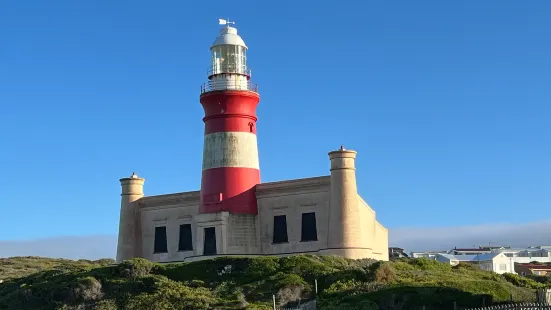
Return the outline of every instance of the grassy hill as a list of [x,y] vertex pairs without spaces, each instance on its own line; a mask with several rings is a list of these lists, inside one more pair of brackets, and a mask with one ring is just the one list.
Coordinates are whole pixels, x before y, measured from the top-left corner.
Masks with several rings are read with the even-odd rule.
[[104,259],[96,261],[84,260],[77,260],[59,259],[36,257],[14,257],[12,258],[0,258],[0,279],[5,281],[14,278],[21,278],[39,272],[47,270],[56,269],[68,271],[79,270],[86,268],[90,268],[101,267],[114,264],[116,262],[112,259]]
[[242,258],[226,257],[189,263],[155,264],[143,259],[134,259],[115,266],[111,260],[91,261],[75,261],[29,257],[4,259],[0,260],[0,278],[5,280],[0,285],[0,309],[84,309],[107,310],[122,309],[127,310],[148,309],[271,309],[272,295],[276,295],[278,304],[282,304],[299,299],[306,300],[314,296],[316,278],[318,283],[318,297],[320,309],[418,309],[424,305],[429,309],[449,309],[455,301],[461,307],[476,307],[494,302],[508,301],[511,297],[516,301],[533,301],[535,297],[534,289],[545,285],[514,275],[501,275],[479,270],[474,266],[462,264],[454,267],[425,259],[389,262],[376,262],[372,260],[349,260],[341,258],[300,255],[283,258],[268,257]]

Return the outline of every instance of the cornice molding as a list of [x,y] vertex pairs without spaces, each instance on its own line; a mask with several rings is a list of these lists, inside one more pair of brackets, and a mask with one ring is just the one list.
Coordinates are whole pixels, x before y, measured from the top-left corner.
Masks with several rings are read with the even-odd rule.
[[188,192],[185,192],[152,196],[147,196],[140,199],[138,201],[140,208],[146,208],[166,206],[177,205],[191,205],[198,204],[200,199],[200,191],[192,191]]
[[258,184],[256,187],[256,194],[257,198],[263,198],[275,195],[320,192],[327,191],[330,186],[330,176],[320,176],[322,177],[305,178],[301,179],[289,180]]

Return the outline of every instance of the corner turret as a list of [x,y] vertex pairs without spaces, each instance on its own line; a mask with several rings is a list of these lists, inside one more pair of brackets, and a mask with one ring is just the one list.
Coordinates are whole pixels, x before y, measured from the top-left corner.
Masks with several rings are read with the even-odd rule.
[[357,191],[355,168],[355,159],[358,152],[351,150],[346,150],[342,145],[340,149],[328,153],[331,163],[331,183],[330,196],[328,240],[327,249],[321,252],[326,255],[337,255],[354,259],[359,258],[372,257],[372,249],[366,246],[366,239],[362,233],[362,214]]
[[120,217],[117,251],[116,262],[118,263],[131,258],[141,256],[141,233],[140,218],[138,210],[138,200],[144,196],[143,188],[145,180],[146,179],[138,177],[134,172],[130,177],[120,179],[121,187],[122,187]]

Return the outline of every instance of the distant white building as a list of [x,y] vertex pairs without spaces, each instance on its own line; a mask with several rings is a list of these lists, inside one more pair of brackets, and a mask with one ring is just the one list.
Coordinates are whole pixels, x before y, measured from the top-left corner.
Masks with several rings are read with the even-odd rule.
[[410,255],[411,258],[433,258],[438,254],[445,254],[448,252],[446,251],[425,251],[423,252],[411,252]]
[[410,257],[415,258],[425,257],[428,258],[433,258],[438,254],[448,254],[454,256],[460,256],[465,255],[470,256],[482,254],[502,253],[508,258],[512,259],[512,263],[519,263],[524,264],[533,262],[546,263],[551,263],[551,246],[535,246],[524,248],[496,247],[483,247],[481,246],[477,248],[456,248],[446,251],[435,251],[415,252],[411,252]]
[[493,253],[503,253],[507,257],[511,258],[514,263],[520,263],[524,264],[532,262],[547,263],[551,262],[551,246],[536,246],[536,247],[509,249],[498,249],[493,251]]
[[502,253],[484,253],[486,254],[466,255],[438,254],[434,255],[434,259],[440,262],[444,263],[448,263],[453,266],[457,265],[461,262],[473,264],[478,265],[482,270],[491,271],[501,274],[506,273],[515,273],[514,268],[514,264],[511,258],[507,257]]
[[503,247],[484,247],[480,246],[477,248],[457,248],[457,247],[448,251],[447,254],[456,255],[468,255],[487,254],[492,253],[492,251],[499,249],[506,249]]

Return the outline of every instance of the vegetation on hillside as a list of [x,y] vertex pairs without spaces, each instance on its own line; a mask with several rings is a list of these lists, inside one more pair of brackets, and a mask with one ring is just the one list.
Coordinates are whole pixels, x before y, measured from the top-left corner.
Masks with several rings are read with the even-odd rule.
[[[0,278],[10,279],[0,285],[0,309],[64,309],[127,310],[150,309],[164,310],[179,309],[271,309],[272,295],[276,295],[277,302],[282,305],[299,299],[306,300],[315,296],[315,279],[318,284],[318,298],[320,309],[418,309],[424,305],[428,309],[446,309],[452,307],[454,302],[463,307],[477,307],[486,304],[508,301],[511,297],[516,301],[533,301],[535,297],[534,289],[546,286],[529,279],[510,274],[502,275],[480,270],[475,266],[463,264],[454,267],[426,259],[400,260],[392,262],[378,262],[371,260],[350,260],[337,257],[300,255],[282,258],[270,257],[242,258],[226,257],[189,263],[155,264],[143,259],[133,259],[114,266],[111,261],[66,261],[32,258],[14,258],[0,261]],[[20,270],[18,279],[14,277],[13,261],[25,261],[29,271]]]
[[46,270],[57,269],[66,271],[81,270],[85,268],[90,268],[101,267],[114,264],[116,262],[112,259],[103,259],[95,261],[85,260],[76,260],[60,259],[36,257],[15,257],[11,258],[0,258],[0,279],[5,281],[10,279],[23,277]]

